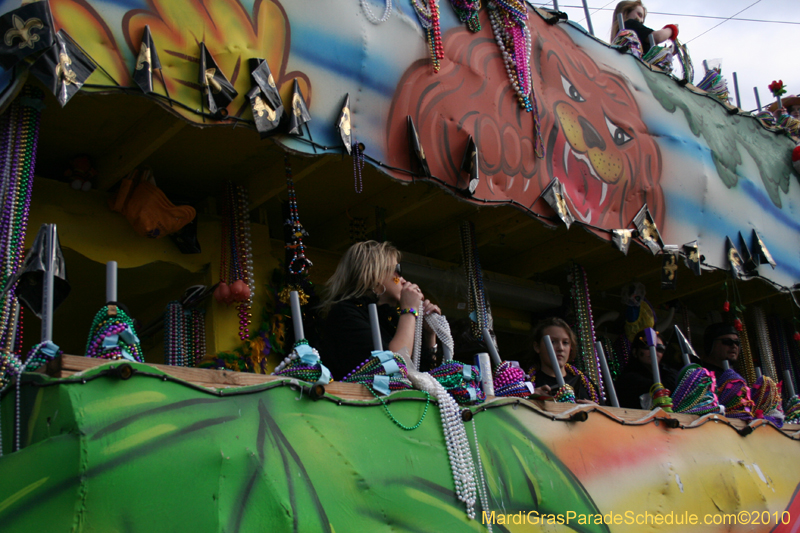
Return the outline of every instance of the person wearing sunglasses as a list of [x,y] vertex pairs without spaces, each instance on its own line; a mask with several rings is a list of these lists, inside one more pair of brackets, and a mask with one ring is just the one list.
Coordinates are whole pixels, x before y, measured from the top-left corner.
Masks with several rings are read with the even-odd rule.
[[715,323],[708,326],[705,331],[703,339],[704,343],[704,353],[701,357],[701,363],[703,367],[715,373],[717,380],[724,370],[723,367],[724,361],[728,361],[731,365],[735,364],[739,357],[740,351],[740,342],[738,332],[732,325],[724,323]]
[[[321,305],[322,314],[326,317],[320,355],[335,379],[340,380],[370,357],[374,348],[367,304],[376,303],[383,349],[397,352],[405,348],[411,355],[413,347],[416,318],[424,314],[441,313],[439,307],[426,300],[419,286],[403,278],[400,263],[401,253],[388,242],[367,241],[353,244],[341,259],[332,277],[328,280],[325,296]],[[423,332],[421,368],[435,366],[436,341],[434,332],[425,324]]]
[[[649,409],[650,401],[650,390],[653,384],[652,367],[652,361],[644,330],[640,331],[634,338],[631,348],[631,355],[628,364],[615,383],[616,393],[621,407],[635,409]],[[678,373],[673,369],[660,363],[666,350],[662,337],[657,335],[656,353],[659,365],[659,370],[662,384],[672,392],[676,385]]]

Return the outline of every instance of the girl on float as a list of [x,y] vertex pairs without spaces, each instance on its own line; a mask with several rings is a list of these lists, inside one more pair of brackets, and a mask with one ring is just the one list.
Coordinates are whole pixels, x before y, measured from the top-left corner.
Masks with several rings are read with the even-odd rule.
[[[373,345],[367,304],[377,303],[379,326],[384,350],[397,352],[405,348],[411,355],[413,347],[416,317],[433,313],[441,313],[439,307],[426,300],[419,286],[403,279],[400,266],[400,253],[392,244],[367,241],[352,245],[341,259],[333,276],[328,280],[326,296],[321,305],[323,315],[327,315],[322,342],[321,356],[335,379],[340,380],[371,356]],[[434,332],[424,323],[420,369],[435,368],[436,340]]]
[[624,21],[625,28],[634,31],[637,35],[642,46],[642,52],[644,56],[650,50],[649,35],[653,35],[655,43],[659,44],[669,39],[675,40],[678,36],[678,25],[670,24],[659,30],[654,30],[644,25],[644,21],[647,14],[647,10],[644,6],[641,0],[620,1],[614,10],[611,33],[611,41],[613,42],[619,32],[623,28],[619,28],[617,15],[621,14]]
[[[565,383],[573,388],[576,400],[580,403],[600,403],[598,394],[590,380],[579,370],[569,362],[575,358],[577,347],[577,342],[575,334],[566,322],[559,318],[552,317],[539,322],[533,332],[533,366],[529,372],[529,377],[534,387],[536,394],[547,395],[554,395],[559,387],[555,371],[561,372]],[[549,335],[558,361],[559,369],[553,370],[544,340],[544,335]]]

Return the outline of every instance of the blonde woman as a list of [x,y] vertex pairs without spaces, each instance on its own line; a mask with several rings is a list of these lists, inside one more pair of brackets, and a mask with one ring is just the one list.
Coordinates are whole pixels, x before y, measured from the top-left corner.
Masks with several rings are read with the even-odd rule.
[[[413,347],[416,316],[424,314],[441,313],[440,309],[426,300],[419,286],[404,279],[400,267],[401,254],[395,247],[385,242],[367,241],[352,245],[342,258],[335,272],[328,282],[326,296],[322,304],[322,315],[327,315],[324,332],[321,355],[335,379],[340,380],[359,365],[370,357],[373,345],[367,304],[376,303],[378,308],[379,325],[384,349],[397,352],[405,348],[411,354]],[[435,353],[435,334],[426,326],[423,332],[422,361],[430,360]]]
[[676,39],[678,35],[678,25],[669,24],[659,30],[654,30],[644,25],[647,11],[641,0],[633,0],[629,1],[622,1],[617,4],[614,12],[611,33],[611,42],[613,42],[620,30],[618,23],[618,15],[622,15],[625,28],[634,31],[637,35],[642,46],[643,54],[646,54],[650,50],[649,35],[653,35],[655,43],[659,44],[669,39]]

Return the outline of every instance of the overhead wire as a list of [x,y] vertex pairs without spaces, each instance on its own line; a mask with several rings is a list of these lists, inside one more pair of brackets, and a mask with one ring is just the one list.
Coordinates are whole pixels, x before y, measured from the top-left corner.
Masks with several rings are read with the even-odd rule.
[[757,4],[763,0],[756,0],[755,2],[747,7],[736,13],[727,19],[722,21],[711,28],[687,41],[685,44],[689,44],[689,43],[706,34],[723,24],[737,15],[743,12]]

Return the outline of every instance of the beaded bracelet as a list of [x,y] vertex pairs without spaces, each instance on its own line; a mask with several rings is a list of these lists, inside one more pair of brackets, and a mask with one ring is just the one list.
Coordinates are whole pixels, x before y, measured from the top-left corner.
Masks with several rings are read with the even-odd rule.
[[419,315],[419,312],[413,308],[404,308],[400,310],[400,314],[401,316],[405,314],[410,314],[416,317],[420,316]]

